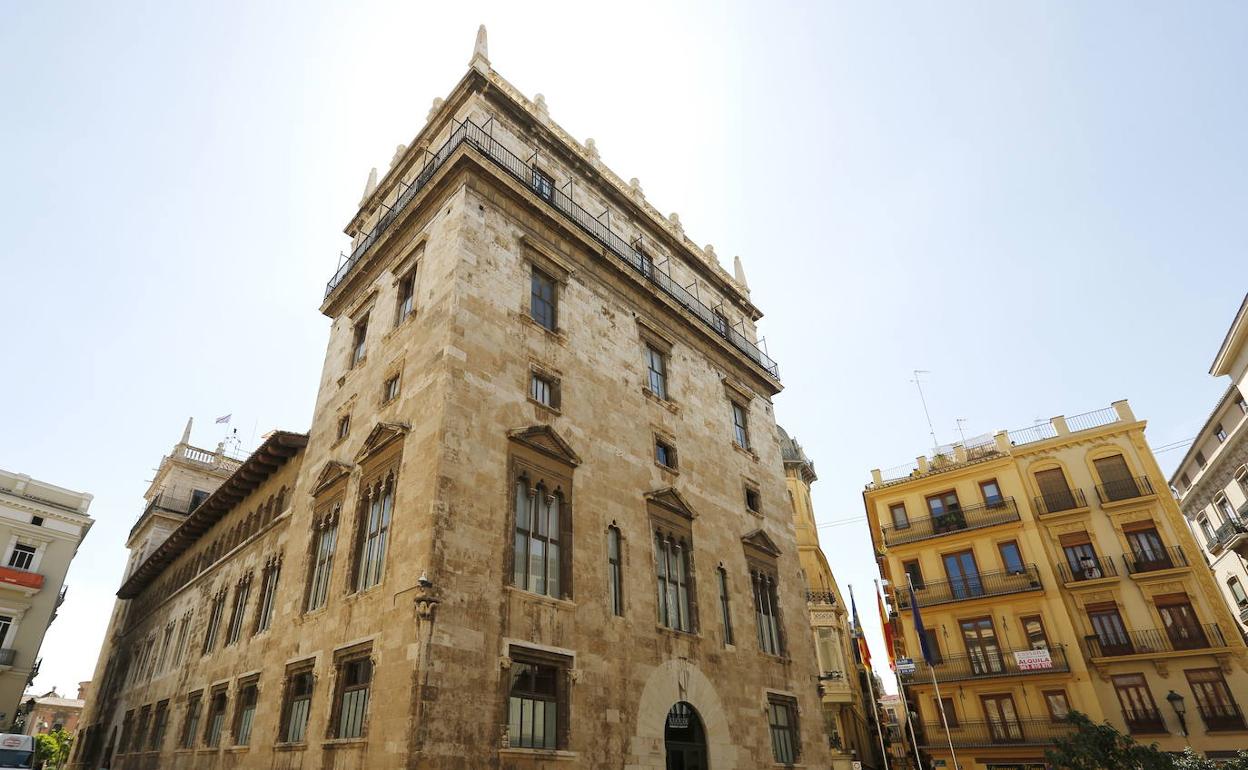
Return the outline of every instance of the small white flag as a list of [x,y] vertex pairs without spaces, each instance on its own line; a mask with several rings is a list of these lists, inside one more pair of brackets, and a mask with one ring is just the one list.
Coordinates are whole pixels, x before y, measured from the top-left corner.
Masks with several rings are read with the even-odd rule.
[[232,413],[218,418],[215,421],[216,424],[229,424],[232,416]]

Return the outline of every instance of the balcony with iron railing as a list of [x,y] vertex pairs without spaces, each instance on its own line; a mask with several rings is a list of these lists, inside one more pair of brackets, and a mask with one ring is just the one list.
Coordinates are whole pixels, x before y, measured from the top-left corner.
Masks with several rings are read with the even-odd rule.
[[837,602],[835,593],[830,591],[807,591],[807,604],[836,606]]
[[1118,573],[1112,559],[1096,557],[1084,557],[1076,569],[1064,562],[1057,565],[1059,575],[1066,586],[1106,578],[1116,577]]
[[426,152],[423,166],[409,186],[401,181],[392,205],[381,205],[385,212],[345,259],[325,287],[326,300],[343,283],[357,265],[404,212],[416,197],[461,145],[471,148],[535,193],[536,197],[568,219],[576,227],[601,245],[641,279],[689,312],[714,334],[727,340],[730,344],[778,381],[778,365],[754,342],[725,322],[724,317],[702,302],[701,298],[660,269],[637,248],[637,242],[630,242],[611,228],[608,221],[587,211],[562,189],[552,188],[536,167],[513,153],[493,137],[492,132],[469,120],[457,126],[443,145],[435,152]]
[[1202,625],[1174,626],[1168,629],[1111,630],[1101,634],[1091,634],[1084,638],[1085,649],[1090,657],[1097,658],[1155,654],[1167,652],[1179,652],[1226,647],[1225,637],[1217,622]]
[[1037,513],[1041,516],[1085,509],[1088,507],[1084,491],[1078,487],[1061,491],[1057,491],[1035,496],[1033,500]]
[[1129,732],[1133,734],[1163,734],[1168,732],[1163,717],[1156,708],[1143,708],[1141,709],[1123,709],[1123,718]]
[[1101,505],[1111,505],[1154,495],[1152,484],[1147,476],[1138,477],[1113,480],[1100,484],[1095,487]]
[[1230,518],[1215,530],[1213,538],[1209,545],[1209,550],[1215,554],[1225,550],[1237,550],[1243,545],[1248,544],[1248,523],[1236,516]]
[[1033,650],[1022,650],[1023,656],[1015,655],[1016,651],[986,650],[964,655],[945,656],[930,666],[922,660],[916,660],[915,674],[901,674],[902,682],[930,682],[934,671],[937,682],[953,682],[994,678],[1038,675],[1069,672],[1070,668],[1063,645],[1055,645],[1048,650],[1049,656],[1047,663]]
[[[920,586],[916,584],[914,594],[919,606],[923,607],[1038,590],[1043,590],[1037,567],[1033,563],[1020,570],[987,572],[979,573],[955,579],[939,581],[926,581]],[[902,610],[912,609],[909,590],[899,590],[896,594],[896,606]]]
[[1074,725],[1065,721],[1054,721],[1047,719],[1023,719],[1010,721],[966,722],[950,723],[947,738],[944,725],[940,721],[924,723],[918,737],[921,748],[934,749],[947,748],[950,742],[956,747],[972,748],[1002,746],[1040,746],[1050,744],[1056,739],[1072,735],[1075,731]]
[[1128,575],[1135,575],[1190,566],[1188,560],[1180,545],[1146,551],[1138,551],[1131,554],[1123,554],[1123,560]]
[[1208,731],[1232,731],[1248,729],[1241,710],[1237,703],[1233,702],[1225,703],[1204,703],[1197,701],[1198,711]]
[[882,526],[881,530],[885,544],[892,546],[925,540],[953,533],[978,529],[1016,521],[1020,518],[1018,509],[1013,497],[1005,497],[996,502],[953,507],[942,515],[912,519],[904,526],[890,525]]

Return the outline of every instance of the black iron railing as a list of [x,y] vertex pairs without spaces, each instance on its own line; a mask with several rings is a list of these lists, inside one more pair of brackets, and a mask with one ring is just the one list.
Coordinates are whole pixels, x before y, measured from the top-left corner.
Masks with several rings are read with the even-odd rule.
[[1136,574],[1188,566],[1188,561],[1180,546],[1174,546],[1166,548],[1137,552],[1130,554],[1123,554],[1123,560],[1128,574]]
[[890,546],[928,539],[950,533],[976,529],[1019,520],[1019,512],[1013,497],[1006,497],[997,502],[955,507],[941,515],[910,520],[906,526],[886,525],[881,528],[885,544]]
[[[926,581],[922,587],[915,586],[915,597],[920,607],[1043,589],[1036,565],[1032,564],[1019,571],[985,572],[950,580],[936,581]],[[911,609],[909,590],[899,590],[896,596],[898,609]]]
[[923,729],[919,731],[920,747],[938,749],[952,742],[955,747],[986,747],[1002,745],[1043,745],[1074,733],[1074,727],[1070,722],[1044,719],[1023,719],[1010,721],[992,722],[966,722],[950,723],[948,738],[942,721],[923,723]]
[[1144,476],[1110,481],[1096,486],[1097,495],[1102,504],[1138,498],[1154,494],[1150,480]]
[[1156,708],[1150,709],[1123,709],[1123,717],[1129,732],[1133,734],[1160,734],[1168,732],[1161,714]]
[[901,674],[904,682],[930,682],[934,670],[938,682],[951,682],[1001,677],[1023,676],[1071,671],[1063,645],[1055,645],[1048,650],[1049,656],[1047,663],[1033,650],[1023,650],[1022,663],[1014,651],[983,651],[965,655],[947,656],[930,667],[922,660],[917,660],[915,674]]
[[1103,559],[1099,557],[1088,557],[1080,562],[1078,567],[1073,568],[1067,563],[1058,563],[1058,570],[1063,583],[1072,583],[1098,579],[1104,577],[1114,577],[1118,575],[1112,559],[1107,558]]
[[727,323],[725,319],[669,275],[655,268],[653,260],[645,256],[630,242],[615,232],[604,222],[573,201],[568,193],[550,186],[547,178],[538,176],[534,167],[514,154],[491,136],[487,130],[470,121],[459,125],[437,152],[426,155],[425,164],[410,186],[400,185],[400,191],[392,207],[388,208],[375,225],[361,240],[327,283],[325,297],[329,296],[343,281],[460,145],[467,144],[535,192],[538,198],[550,204],[579,228],[632,268],[638,275],[674,300],[717,334],[725,339],[778,380],[778,364],[754,343]]
[[1236,517],[1228,520],[1224,523],[1215,531],[1213,541],[1211,547],[1225,548],[1233,539],[1240,535],[1248,534],[1248,527],[1243,520]]
[[1086,496],[1082,489],[1075,488],[1062,491],[1052,492],[1036,496],[1034,502],[1037,512],[1042,515],[1083,508],[1087,507]]
[[1108,657],[1201,649],[1226,646],[1225,638],[1218,624],[1210,623],[1205,625],[1175,626],[1168,629],[1146,629],[1114,631],[1086,636],[1084,640],[1089,657]]
[[1246,727],[1244,718],[1240,708],[1237,703],[1215,703],[1203,704],[1198,702],[1198,711],[1208,731],[1244,730]]
[[836,605],[836,594],[830,591],[807,591],[807,602],[813,604]]

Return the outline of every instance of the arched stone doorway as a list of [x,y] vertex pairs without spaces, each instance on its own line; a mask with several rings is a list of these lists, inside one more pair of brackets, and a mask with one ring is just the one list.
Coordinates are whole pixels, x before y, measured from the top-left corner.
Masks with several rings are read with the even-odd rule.
[[707,770],[707,746],[704,728],[700,717],[695,709],[687,702],[681,701],[673,705],[667,716],[664,731],[664,742],[666,758],[666,770]]

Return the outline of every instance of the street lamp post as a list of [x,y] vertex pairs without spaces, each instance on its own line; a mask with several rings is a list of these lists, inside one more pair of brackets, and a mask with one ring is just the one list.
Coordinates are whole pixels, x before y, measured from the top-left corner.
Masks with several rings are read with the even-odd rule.
[[1166,699],[1173,708],[1178,718],[1183,736],[1187,738],[1188,732],[1185,717],[1186,712],[1185,699],[1172,689],[1167,695]]

